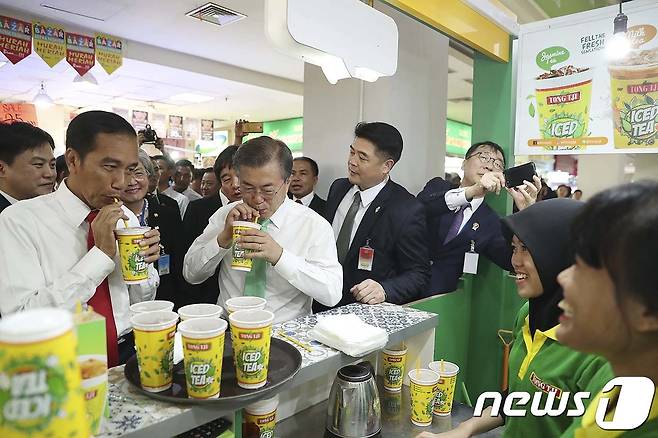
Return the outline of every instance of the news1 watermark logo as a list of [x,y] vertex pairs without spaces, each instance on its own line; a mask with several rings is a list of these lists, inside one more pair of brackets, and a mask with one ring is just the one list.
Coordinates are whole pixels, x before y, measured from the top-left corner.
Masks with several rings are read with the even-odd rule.
[[[602,389],[603,396],[599,400],[595,416],[596,422],[601,429],[608,430],[632,430],[644,424],[648,418],[653,400],[655,389],[653,381],[645,377],[616,377],[608,382]],[[566,412],[567,417],[581,417],[585,412],[585,401],[589,399],[591,394],[587,392],[576,392],[573,396],[574,409],[567,410],[567,404],[572,395],[568,392],[562,392],[559,388],[548,386],[545,390],[536,392],[532,394],[527,392],[513,392],[508,395],[503,402],[501,393],[495,392],[484,392],[478,398],[474,411],[474,417],[480,417],[488,400],[492,401],[491,416],[495,417],[499,415],[502,403],[502,412],[509,417],[525,417],[528,413],[527,404],[532,399],[529,411],[532,416],[539,417],[548,416],[553,417],[562,415]],[[616,387],[620,387],[614,411],[614,417],[610,419],[605,418],[610,400],[606,395]],[[541,406],[543,394],[547,394],[543,408]]]

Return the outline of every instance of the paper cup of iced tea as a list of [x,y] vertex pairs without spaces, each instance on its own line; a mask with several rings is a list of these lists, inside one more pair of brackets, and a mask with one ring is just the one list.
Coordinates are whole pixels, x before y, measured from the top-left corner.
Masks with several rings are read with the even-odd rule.
[[270,352],[271,328],[274,317],[272,312],[264,310],[239,310],[229,315],[233,348],[233,357],[236,370],[236,375],[239,386],[246,389],[255,389],[264,386],[267,382],[267,378]]
[[241,297],[236,297],[226,300],[225,304],[227,310],[229,314],[239,310],[264,310],[267,303],[266,299],[260,297],[252,296],[245,296]]
[[0,396],[1,403],[0,416],[0,437],[28,436],[48,436],[89,437],[89,429],[81,387],[81,378],[71,312],[61,309],[35,309],[4,316],[0,321]]
[[243,432],[242,436],[246,438],[254,437],[263,438],[273,438],[276,424],[276,412],[279,400],[278,394],[272,398],[259,401],[248,406],[244,409]]
[[437,394],[434,404],[433,412],[435,415],[444,416],[450,415],[454,397],[454,395],[459,367],[454,363],[443,361],[443,367],[440,361],[429,362],[429,368],[440,375]]
[[144,238],[145,233],[151,229],[150,227],[131,227],[133,228],[116,229],[115,233],[118,243],[119,252],[122,272],[124,280],[127,284],[138,284],[148,280],[148,265],[145,260],[144,256],[138,254],[143,249],[138,242]]
[[208,318],[194,318],[183,321],[179,324],[178,329],[182,337],[187,392],[189,398],[199,399],[218,398],[221,387],[222,362],[224,349],[225,333],[227,326],[227,322],[216,317]]
[[156,311],[173,311],[174,303],[170,301],[160,300],[153,300],[151,301],[145,301],[133,304],[130,306],[131,316],[141,313]]
[[407,348],[402,349],[385,349],[382,351],[383,373],[383,382],[385,390],[396,392],[400,391],[403,383],[406,358]]
[[237,270],[250,272],[253,264],[253,259],[249,257],[248,250],[242,249],[236,240],[248,229],[255,229],[260,230],[261,226],[257,223],[244,221],[235,221],[233,224],[233,236],[232,234],[233,242],[231,268]]
[[429,369],[412,369],[408,374],[410,381],[411,405],[411,422],[415,425],[423,427],[428,426],[432,423],[432,414],[434,402],[438,388],[437,384],[440,378],[438,373]]
[[98,434],[107,404],[108,378],[107,355],[82,355],[78,357],[82,379],[81,385],[84,395],[87,417],[90,427],[92,435]]
[[178,313],[182,321],[195,318],[220,318],[223,312],[223,308],[219,305],[206,303],[200,303],[196,304],[192,304],[182,307],[178,309]]
[[158,392],[171,388],[173,375],[173,350],[178,314],[171,311],[157,311],[137,314],[131,318],[134,334],[136,350],[142,388],[150,392]]

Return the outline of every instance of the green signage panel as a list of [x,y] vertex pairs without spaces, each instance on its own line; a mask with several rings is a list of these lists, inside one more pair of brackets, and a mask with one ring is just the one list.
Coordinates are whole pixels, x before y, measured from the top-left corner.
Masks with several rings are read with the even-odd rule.
[[282,141],[294,152],[301,152],[303,148],[303,118],[296,118],[263,122],[263,134],[250,134],[244,138],[244,141],[263,135],[269,136]]

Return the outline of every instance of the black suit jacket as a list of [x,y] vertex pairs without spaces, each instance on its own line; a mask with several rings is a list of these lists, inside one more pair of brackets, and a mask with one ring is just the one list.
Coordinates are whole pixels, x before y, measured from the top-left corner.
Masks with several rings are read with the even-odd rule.
[[[185,240],[185,251],[187,251],[196,238],[201,235],[208,224],[210,217],[223,205],[219,193],[214,196],[209,198],[204,198],[193,201],[188,205],[183,221],[183,233]],[[198,285],[193,285],[185,282],[185,286],[187,291],[187,298],[190,303],[209,303],[216,304],[218,300],[219,290],[218,278],[219,272],[219,266],[213,275]]]
[[11,204],[4,196],[0,195],[0,212],[1,212],[6,208],[10,206]]
[[[386,292],[387,302],[402,304],[415,300],[426,290],[430,272],[425,211],[422,204],[401,185],[389,180],[368,208],[362,219],[343,263],[343,296],[338,305],[345,305],[355,301],[350,289],[355,285],[367,279],[372,279],[380,283]],[[339,205],[352,186],[348,179],[338,179],[332,184],[327,201],[326,219],[332,223]],[[372,271],[358,270],[359,249],[367,243],[375,250]],[[314,310],[319,311],[324,307],[315,303]]]
[[326,201],[321,198],[316,194],[314,194],[314,196],[310,204],[309,203],[309,208],[310,208],[320,215],[324,217],[326,212]]
[[[157,193],[156,195],[149,195],[149,198],[152,199],[159,204],[165,205],[169,207],[179,208],[177,201],[170,197],[166,195],[161,193]],[[179,210],[179,217],[180,215],[180,208]]]
[[444,244],[445,239],[455,217],[455,213],[449,209],[445,201],[445,193],[452,189],[449,183],[438,177],[429,181],[424,188],[418,195],[418,199],[425,205],[429,230],[430,250],[432,262],[432,273],[429,287],[425,294],[427,296],[454,291],[463,272],[464,254],[470,250],[471,241],[475,242],[475,252],[484,255],[502,268],[511,271],[511,248],[502,232],[500,217],[485,202],[481,204],[455,238]]
[[166,205],[162,201],[165,195],[158,195],[158,199],[153,195],[148,195],[147,199],[149,212],[147,222],[149,227],[159,227],[161,238],[161,244],[165,253],[170,256],[170,274],[160,275],[160,283],[155,298],[174,302],[174,310],[186,304],[184,282],[182,274],[183,261],[186,249],[184,240],[180,232],[182,224],[178,207],[174,200],[175,206]]

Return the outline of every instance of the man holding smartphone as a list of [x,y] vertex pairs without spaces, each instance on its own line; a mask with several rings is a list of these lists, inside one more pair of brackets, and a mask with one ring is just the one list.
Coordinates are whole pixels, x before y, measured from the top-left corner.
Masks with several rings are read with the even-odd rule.
[[524,181],[522,186],[506,188],[504,172],[505,160],[502,148],[494,142],[486,141],[471,146],[467,152],[462,167],[464,174],[460,188],[452,189],[450,183],[439,177],[430,180],[417,198],[425,205],[428,225],[432,270],[430,284],[425,296],[429,296],[454,291],[463,272],[476,269],[477,265],[477,254],[483,254],[503,269],[511,270],[511,250],[501,231],[500,217],[484,201],[484,197],[489,193],[499,194],[503,188],[509,193],[518,209],[522,210],[535,202],[541,183],[539,178],[535,175],[532,181]]

